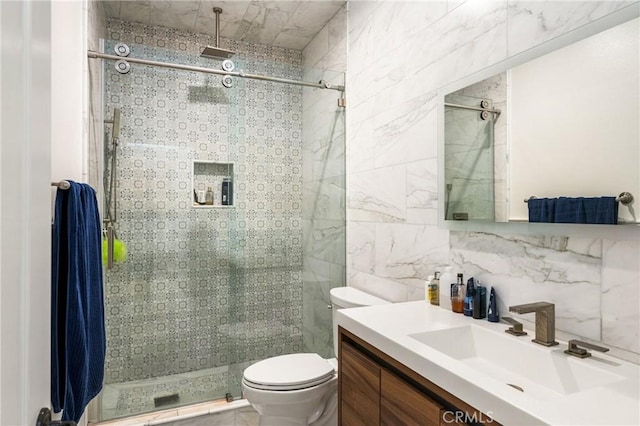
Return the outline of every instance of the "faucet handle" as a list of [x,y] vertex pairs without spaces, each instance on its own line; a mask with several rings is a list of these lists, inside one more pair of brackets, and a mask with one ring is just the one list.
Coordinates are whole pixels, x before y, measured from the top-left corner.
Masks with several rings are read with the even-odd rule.
[[506,333],[511,334],[516,336],[520,336],[527,335],[527,332],[523,331],[523,324],[514,319],[510,317],[502,317],[503,321],[512,325],[509,329],[505,330]]
[[566,354],[574,356],[581,358],[586,358],[592,355],[584,348],[595,350],[601,352],[606,352],[610,349],[601,346],[578,340],[573,339],[568,341],[568,349],[564,351]]

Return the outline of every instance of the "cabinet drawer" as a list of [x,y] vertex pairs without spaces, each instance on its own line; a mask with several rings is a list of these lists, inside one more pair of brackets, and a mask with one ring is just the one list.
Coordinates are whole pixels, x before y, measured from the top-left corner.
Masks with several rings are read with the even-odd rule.
[[340,362],[341,388],[341,426],[379,426],[380,404],[380,367],[356,349],[343,341]]
[[437,426],[444,424],[443,419],[444,410],[440,405],[409,384],[384,368],[381,373],[381,424],[389,426],[414,425]]

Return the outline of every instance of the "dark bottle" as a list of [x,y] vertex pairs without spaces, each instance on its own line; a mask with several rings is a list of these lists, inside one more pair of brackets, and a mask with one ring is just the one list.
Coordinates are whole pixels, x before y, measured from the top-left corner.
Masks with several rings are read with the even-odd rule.
[[488,313],[488,321],[493,322],[499,322],[500,318],[497,305],[497,298],[496,293],[494,288],[492,286],[490,293]]
[[230,177],[224,177],[222,183],[222,196],[221,205],[233,205],[233,187],[232,182]]
[[463,312],[465,316],[472,316],[473,314],[474,293],[475,289],[475,282],[473,277],[468,279],[466,289]]
[[482,286],[478,284],[475,288],[474,295],[473,310],[472,315],[474,319],[482,319],[486,318],[487,311],[486,300],[486,288]]

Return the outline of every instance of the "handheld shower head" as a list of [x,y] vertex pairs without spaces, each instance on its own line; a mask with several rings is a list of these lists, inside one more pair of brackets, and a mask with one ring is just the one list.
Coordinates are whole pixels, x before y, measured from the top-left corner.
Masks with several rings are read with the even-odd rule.
[[119,108],[114,108],[113,122],[112,125],[112,140],[117,141],[119,137],[120,127],[120,115],[121,113]]

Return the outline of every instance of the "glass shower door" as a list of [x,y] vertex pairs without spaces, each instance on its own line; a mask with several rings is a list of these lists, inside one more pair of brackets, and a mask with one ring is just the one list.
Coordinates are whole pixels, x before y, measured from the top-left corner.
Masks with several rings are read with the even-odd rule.
[[[336,102],[341,92],[235,77],[229,88],[222,84],[220,76],[133,64],[129,74],[119,74],[110,60],[105,63],[105,110],[109,119],[114,108],[120,109],[120,133],[116,146],[108,133],[105,139],[105,193],[113,185],[114,227],[118,239],[127,245],[129,257],[106,272],[105,292],[107,340],[107,358],[100,421],[208,400],[240,397],[242,372],[251,363],[276,355],[306,351],[329,357],[333,355],[329,288],[345,285],[345,154],[344,110]],[[297,80],[317,81],[325,79],[336,85],[344,85],[344,74],[305,69],[289,56],[280,62],[262,57],[249,60],[239,54],[232,59],[237,70]],[[219,69],[220,61],[195,57],[192,53],[139,44],[129,44],[133,57]],[[115,41],[106,41],[106,49],[112,51]],[[214,204],[208,203],[210,187]]]
[[[445,220],[484,220],[493,221],[495,214],[494,189],[494,116],[490,113],[483,119],[480,111],[449,106],[445,106],[445,183],[446,187],[445,198]],[[491,100],[450,93],[445,99],[446,103],[478,107],[483,100],[489,101],[489,108],[494,108]]]
[[[229,147],[229,95],[218,79],[202,74],[134,64],[128,74],[117,73],[112,62],[105,62],[105,110],[110,116],[116,107],[121,112],[119,138],[115,142],[108,125],[105,141],[105,201],[111,198],[115,235],[128,249],[127,259],[105,272],[105,291],[107,351],[101,420],[208,400],[223,398],[228,391],[229,327],[228,287],[230,282],[229,237],[230,209],[219,202],[201,205],[198,194],[221,186],[223,178],[230,174]],[[132,55],[157,61],[193,63],[193,55],[155,47],[131,44]],[[114,42],[106,41],[106,50],[113,49]]]

